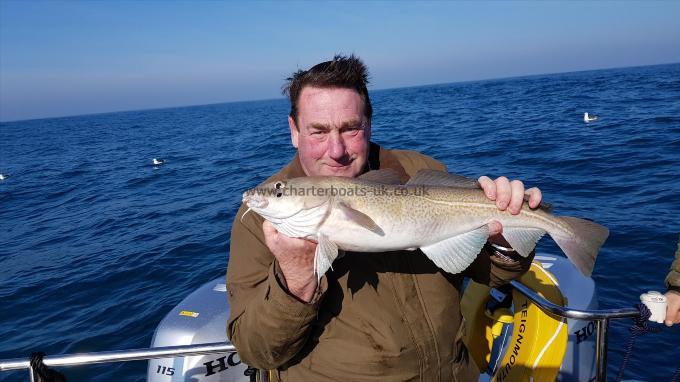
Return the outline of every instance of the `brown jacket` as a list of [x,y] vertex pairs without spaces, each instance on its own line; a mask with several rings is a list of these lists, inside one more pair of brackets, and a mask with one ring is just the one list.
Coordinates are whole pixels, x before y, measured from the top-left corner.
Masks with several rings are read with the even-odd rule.
[[[275,259],[264,243],[261,217],[251,212],[241,221],[244,210],[243,204],[235,217],[231,238],[231,251],[227,276],[227,285],[231,311],[228,323],[228,336],[235,345],[243,362],[255,367],[273,370],[274,380],[294,381],[477,381],[479,371],[469,357],[461,338],[464,328],[460,307],[461,291],[464,276],[470,276],[476,281],[496,286],[518,277],[528,269],[531,258],[518,261],[502,260],[485,249],[464,273],[453,275],[441,271],[420,251],[400,251],[389,253],[347,253],[336,261],[321,281],[319,298],[310,304],[302,302],[287,292]],[[412,151],[384,150],[373,144],[369,157],[370,169],[390,168],[400,172],[404,181],[421,169],[427,168],[445,170],[445,166],[429,157]],[[297,155],[291,163],[267,181],[305,176]]]
[[679,238],[675,255],[675,259],[671,266],[671,269],[665,281],[666,285],[669,290],[673,290],[680,293],[680,238]]

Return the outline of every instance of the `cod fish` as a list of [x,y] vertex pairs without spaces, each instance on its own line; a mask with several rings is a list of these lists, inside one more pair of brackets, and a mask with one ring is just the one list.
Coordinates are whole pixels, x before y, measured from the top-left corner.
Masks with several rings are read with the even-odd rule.
[[547,232],[576,267],[586,276],[590,276],[599,249],[609,235],[608,229],[591,221],[570,217],[553,215],[546,204],[531,210],[526,201],[520,213],[515,215],[497,209],[495,202],[487,198],[475,180],[435,170],[421,170],[405,184],[401,184],[398,174],[392,170],[375,170],[356,178],[336,177],[304,177],[272,182],[243,193],[243,201],[248,207],[247,213],[252,210],[273,224],[279,232],[293,238],[302,238],[317,241],[314,270],[318,279],[329,269],[341,250],[360,252],[376,252],[419,249],[441,269],[452,274],[460,273],[471,264],[487,241],[489,234],[488,223],[495,219],[503,225],[503,236],[518,253],[526,257],[531,253],[542,236]]

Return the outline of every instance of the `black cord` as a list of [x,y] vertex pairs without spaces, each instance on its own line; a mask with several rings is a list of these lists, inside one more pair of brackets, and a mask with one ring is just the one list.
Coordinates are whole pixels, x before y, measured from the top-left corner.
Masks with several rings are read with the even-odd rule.
[[680,367],[678,367],[675,371],[672,377],[671,382],[679,382],[680,380]]
[[648,326],[648,321],[651,315],[651,311],[644,304],[640,303],[635,306],[640,312],[640,316],[633,318],[634,324],[629,328],[631,335],[628,343],[626,349],[620,369],[615,382],[620,382],[629,359],[632,353],[634,343],[637,337],[647,333],[661,331],[657,328],[652,328]]
[[43,358],[46,354],[42,352],[35,352],[31,354],[30,363],[31,369],[32,369],[37,382],[67,382],[66,377],[62,374],[56,370],[50,369],[43,363]]

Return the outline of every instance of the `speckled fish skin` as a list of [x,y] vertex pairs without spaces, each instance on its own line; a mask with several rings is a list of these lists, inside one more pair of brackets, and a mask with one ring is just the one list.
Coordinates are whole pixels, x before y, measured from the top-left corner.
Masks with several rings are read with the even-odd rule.
[[[244,200],[250,208],[274,224],[279,231],[289,236],[315,240],[323,234],[340,249],[359,252],[378,252],[420,248],[428,254],[424,248],[480,229],[494,219],[503,225],[504,234],[511,244],[517,243],[517,237],[524,239],[522,232],[534,232],[533,243],[519,253],[526,256],[533,249],[541,231],[549,233],[572,261],[585,274],[590,274],[598,250],[608,235],[606,228],[585,220],[556,216],[543,209],[531,209],[526,202],[518,215],[497,209],[494,201],[488,199],[481,189],[420,185],[404,185],[382,184],[354,178],[326,177],[304,177],[268,184],[244,193]],[[511,241],[508,235],[513,232],[521,233]]]

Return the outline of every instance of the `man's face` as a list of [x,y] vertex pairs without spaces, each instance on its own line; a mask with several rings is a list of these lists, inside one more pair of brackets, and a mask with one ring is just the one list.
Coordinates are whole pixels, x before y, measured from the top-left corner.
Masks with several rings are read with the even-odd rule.
[[367,162],[370,134],[370,123],[364,115],[364,103],[358,92],[352,89],[342,88],[321,88],[308,86],[302,89],[298,102],[298,124],[290,117],[288,118],[291,134],[292,143],[297,149],[302,166],[307,176],[334,176],[355,177],[361,174]]

